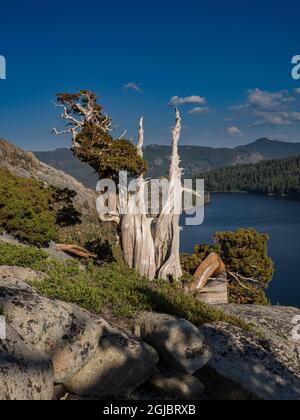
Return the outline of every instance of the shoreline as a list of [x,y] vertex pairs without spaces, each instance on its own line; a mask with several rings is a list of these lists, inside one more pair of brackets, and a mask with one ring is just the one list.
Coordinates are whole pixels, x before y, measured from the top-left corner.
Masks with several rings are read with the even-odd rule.
[[274,198],[287,199],[295,201],[300,201],[300,196],[289,195],[269,194],[261,193],[257,192],[239,191],[211,191],[208,193],[206,191],[206,194],[210,194],[210,195],[215,194],[234,194],[249,195],[253,195],[267,197]]

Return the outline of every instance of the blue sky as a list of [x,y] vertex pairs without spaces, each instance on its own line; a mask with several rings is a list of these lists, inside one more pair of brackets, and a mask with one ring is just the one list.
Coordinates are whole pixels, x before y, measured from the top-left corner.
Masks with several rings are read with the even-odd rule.
[[8,139],[29,150],[47,150],[69,145],[69,137],[55,137],[50,134],[52,126],[59,126],[57,110],[51,102],[56,92],[65,91],[70,92],[91,88],[101,97],[101,101],[118,126],[117,133],[126,129],[129,137],[136,137],[137,121],[142,114],[145,118],[146,142],[166,144],[170,141],[169,131],[174,119],[171,103],[180,105],[184,128],[181,143],[223,147],[229,147],[247,143],[263,136],[275,137],[283,140],[300,141],[300,89],[300,82],[291,78],[291,58],[300,52],[300,4],[294,0],[210,1],[199,0],[171,1],[111,1],[91,0],[86,2],[55,0],[44,3],[29,0],[22,2],[11,1],[1,4],[0,55],[5,56],[7,63],[7,80],[0,80],[0,137]]

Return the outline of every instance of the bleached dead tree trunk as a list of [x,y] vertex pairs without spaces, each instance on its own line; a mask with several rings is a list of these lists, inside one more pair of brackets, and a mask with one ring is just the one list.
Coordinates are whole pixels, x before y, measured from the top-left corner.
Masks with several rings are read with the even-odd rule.
[[[125,262],[130,268],[134,268],[142,275],[152,279],[157,278],[177,280],[182,276],[182,271],[180,261],[180,218],[182,203],[182,196],[183,190],[181,178],[182,172],[180,165],[180,159],[178,151],[178,145],[181,133],[181,120],[179,111],[176,109],[176,123],[173,133],[172,152],[169,176],[169,188],[167,200],[158,219],[154,234],[152,228],[153,219],[147,216],[147,210],[145,204],[145,181],[142,174],[137,181],[137,194],[133,197],[129,199],[127,214],[122,217],[121,226],[122,245]],[[143,120],[141,118],[139,131],[138,152],[143,157],[143,147],[144,137]]]
[[[127,214],[122,216],[121,225],[121,232],[122,246],[125,262],[131,268],[135,268],[140,275],[147,277],[152,280],[155,278],[156,272],[154,242],[151,229],[153,220],[151,217],[147,217],[147,212],[145,200],[145,182],[144,177],[142,174],[137,181],[137,192],[134,196],[129,198]],[[143,123],[143,117],[140,121],[138,146],[137,146],[138,154],[143,157],[144,130]]]

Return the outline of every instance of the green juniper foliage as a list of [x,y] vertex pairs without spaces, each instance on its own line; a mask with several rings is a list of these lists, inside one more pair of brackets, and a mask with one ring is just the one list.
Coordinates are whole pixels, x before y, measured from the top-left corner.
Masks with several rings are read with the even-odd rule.
[[4,169],[0,169],[0,230],[5,230],[21,240],[36,244],[45,244],[58,238],[58,230],[56,224],[56,214],[53,208],[53,192],[49,189],[45,188],[43,184],[35,180],[21,178],[13,175],[8,171]]
[[43,183],[33,179],[22,178],[14,175],[5,169],[0,169],[0,232],[5,231],[22,241],[39,246],[46,245],[50,242],[59,240],[61,236],[62,228],[68,227],[72,228],[76,225],[81,223],[81,215],[73,206],[73,200],[77,193],[66,188],[62,189],[51,187],[46,187]]
[[79,159],[93,167],[101,179],[112,179],[117,182],[119,179],[119,171],[127,171],[130,177],[137,177],[142,173],[146,172],[147,168],[146,162],[139,156],[138,156],[136,147],[131,141],[124,139],[115,139],[109,134],[104,132],[98,127],[86,124],[79,135],[76,137],[76,142],[81,146],[73,150],[75,154]]
[[196,246],[193,256],[185,255],[182,256],[182,263],[186,272],[193,274],[200,264],[211,252],[215,252],[219,254],[224,262],[228,271],[230,280],[229,289],[230,300],[232,303],[249,304],[268,304],[265,291],[273,277],[274,271],[274,266],[272,261],[268,256],[268,235],[262,234],[253,229],[240,229],[235,232],[219,232],[214,235],[215,245],[211,246],[207,245],[200,245]]

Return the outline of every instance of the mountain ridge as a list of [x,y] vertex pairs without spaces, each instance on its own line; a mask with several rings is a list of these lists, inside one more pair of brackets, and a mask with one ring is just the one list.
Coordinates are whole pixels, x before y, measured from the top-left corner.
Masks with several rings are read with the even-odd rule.
[[[290,143],[264,137],[249,144],[235,147],[236,148],[215,148],[207,146],[198,146],[188,145],[179,147],[180,154],[185,177],[192,177],[194,174],[228,166],[234,166],[239,164],[258,163],[264,160],[279,159],[296,155],[300,155],[300,143]],[[45,152],[33,152],[37,158],[46,163],[73,176],[87,186],[94,188],[97,182],[97,176],[91,168],[74,157],[71,150],[66,148],[60,148],[53,151]],[[144,156],[149,165],[149,171],[147,175],[150,177],[160,177],[164,176],[168,173],[169,163],[169,157],[171,154],[171,146],[163,145],[153,144],[145,147],[144,152]]]

